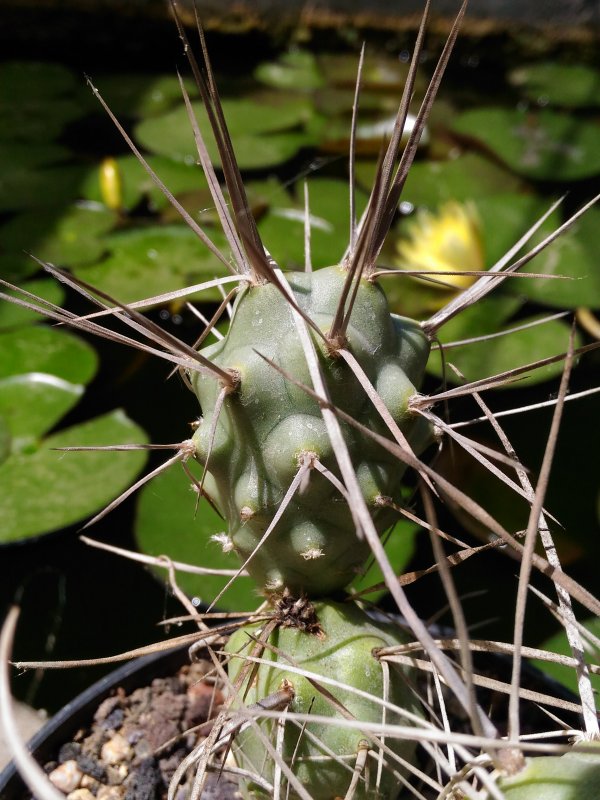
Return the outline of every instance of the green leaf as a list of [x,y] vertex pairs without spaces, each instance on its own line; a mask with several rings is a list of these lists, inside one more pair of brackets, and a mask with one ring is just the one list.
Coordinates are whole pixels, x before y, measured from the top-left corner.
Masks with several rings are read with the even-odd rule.
[[[576,694],[578,694],[578,687],[575,669],[564,665],[538,660],[534,662],[538,668],[572,690]],[[565,632],[562,628],[558,632],[539,645],[541,649],[567,656],[573,656]],[[594,637],[600,637],[600,619],[595,617],[579,621]],[[592,674],[590,677],[593,689],[596,693],[600,692],[600,675]],[[597,663],[600,655],[597,651],[588,657],[593,663]]]
[[[98,265],[74,271],[77,276],[124,302],[130,302],[150,297],[229,274],[222,263],[204,246],[188,227],[180,225],[157,227],[127,231],[106,237],[106,243],[112,252],[110,256]],[[209,236],[226,255],[228,251],[223,234],[212,230]],[[222,299],[217,288],[202,292],[201,299],[206,300]]]
[[0,378],[32,372],[41,372],[54,375],[72,383],[85,384],[89,382],[95,373],[97,366],[97,357],[93,348],[80,339],[62,330],[44,325],[32,325],[0,334]]
[[[349,233],[349,201],[348,186],[345,181],[325,178],[316,178],[308,181],[311,222],[311,250],[313,267],[317,268],[339,263],[347,245]],[[259,230],[266,247],[283,269],[304,269],[304,204],[290,200],[287,204],[276,200],[259,224]],[[366,195],[358,190],[356,197],[357,214],[359,217],[366,204]]]
[[20,260],[28,263],[33,261],[27,253],[32,252],[38,259],[62,266],[78,266],[95,263],[107,248],[101,236],[113,227],[116,221],[116,214],[100,207],[74,206],[57,215],[56,210],[36,211],[22,214],[11,220],[0,228],[0,234],[6,254],[12,254],[12,264],[18,264]]
[[10,454],[12,441],[10,431],[7,422],[0,415],[0,465],[7,459]]
[[[600,224],[600,210],[592,208],[583,215],[571,229],[562,235],[531,262],[523,271],[568,276],[572,280],[547,280],[541,279],[521,280],[518,286],[511,285],[512,291],[520,290],[521,294],[530,299],[543,304],[563,308],[576,308],[581,306],[589,308],[600,308],[600,271],[598,267],[598,232]],[[532,239],[530,246],[533,246],[558,227],[560,223],[559,215],[555,212]]]
[[31,168],[53,164],[71,157],[70,151],[63,146],[52,142],[28,143],[14,142],[0,142],[0,174],[3,174],[9,170],[13,170],[17,164],[22,168]]
[[[135,528],[136,540],[141,551],[152,556],[166,555],[173,560],[212,569],[236,569],[241,565],[234,553],[223,553],[220,545],[209,538],[227,528],[226,524],[204,499],[200,503],[196,514],[195,509],[196,495],[192,492],[189,480],[178,467],[174,467],[156,478],[143,489],[139,498]],[[229,576],[195,575],[178,571],[177,583],[189,596],[196,596],[206,603],[210,602],[229,580]],[[234,610],[250,610],[256,605],[255,585],[246,577],[239,577],[219,602],[219,607]],[[200,475],[200,468],[194,463],[190,465],[196,476]],[[164,580],[164,571],[156,568],[155,572]]]
[[261,63],[254,71],[254,77],[266,85],[279,89],[297,91],[308,91],[324,86],[324,80],[316,62],[315,56],[311,52],[300,50],[293,50],[283,54],[277,61]]
[[[175,74],[167,75],[155,75],[126,73],[100,76],[94,82],[113,113],[119,118],[124,117],[150,117],[163,113],[177,103],[181,103],[182,94],[178,78]],[[189,93],[193,92],[195,87],[192,80],[183,81]]]
[[[79,195],[79,188],[87,172],[87,168],[78,164],[71,164],[33,169],[16,162],[0,174],[0,211],[40,208],[49,208],[55,210],[73,201]],[[30,241],[29,250],[34,245]]]
[[20,450],[29,443],[47,432],[78,402],[83,393],[83,386],[70,383],[53,375],[38,372],[11,376],[0,380],[0,414],[9,428],[13,442],[13,452]]
[[[5,301],[0,301],[0,330],[18,327],[39,320],[40,316],[35,312]],[[57,281],[51,278],[41,278],[22,283],[22,288],[38,297],[56,305],[62,305],[65,294],[63,288]],[[27,299],[17,292],[6,290],[6,294]]]
[[[520,181],[505,170],[479,155],[474,153],[466,153],[454,159],[446,161],[422,161],[413,164],[409,172],[401,198],[417,206],[435,207],[449,200],[465,201],[488,197],[492,194],[517,191]],[[372,176],[369,176],[369,182],[365,184],[361,176],[361,162],[357,166],[357,178],[366,186],[371,187]]]
[[483,108],[464,112],[456,117],[451,127],[454,131],[482,143],[517,173],[533,179],[559,181],[570,181],[592,176],[600,172],[600,126],[597,122],[579,119],[547,109],[534,112],[499,108]]
[[[398,575],[403,572],[414,554],[416,543],[416,537],[420,530],[419,526],[406,520],[402,520],[396,524],[385,541],[384,548],[394,572]],[[380,583],[384,583],[384,577],[378,565],[375,561],[363,576],[351,585],[351,591],[358,592]],[[388,593],[387,587],[367,594],[366,599],[370,602],[376,602]]]
[[[313,113],[309,102],[303,96],[287,98],[280,92],[263,92],[252,96],[239,99],[225,99],[222,104],[240,168],[261,168],[281,163],[295,154],[300,147],[313,143],[313,136],[297,130]],[[185,106],[180,106],[167,114],[143,121],[136,126],[135,134],[138,141],[150,151],[190,164],[197,163],[198,157],[192,131]],[[195,113],[212,162],[219,165],[220,160],[207,117],[202,105],[194,104]]]
[[51,448],[71,446],[102,445],[146,442],[145,433],[119,409],[103,416],[60,432],[40,442],[39,446],[10,456],[0,466],[0,541],[6,543],[19,541],[58,529],[77,522],[97,511],[115,498],[130,485],[144,464],[146,456],[142,451],[120,452],[57,452]]
[[[151,206],[155,209],[162,209],[170,206],[170,203],[134,155],[126,155],[115,158],[122,182],[123,208],[131,211],[146,196]],[[207,184],[202,169],[195,164],[191,165],[177,162],[162,156],[148,156],[146,160],[173,195],[178,195],[182,193],[206,188]],[[82,188],[82,195],[90,201],[104,202],[100,191],[99,170],[90,172]]]
[[522,89],[525,95],[534,102],[570,108],[598,106],[600,102],[600,72],[587,65],[563,64],[552,62],[538,62],[514,69],[509,74],[509,82]]
[[[467,381],[477,380],[564,352],[568,349],[570,327],[566,324],[555,320],[492,339],[468,344],[445,351],[446,361],[455,365],[465,376]],[[519,377],[516,383],[508,383],[503,388],[519,388],[548,380],[560,374],[564,365],[560,361],[531,371]],[[442,373],[442,365],[439,352],[433,351],[428,364],[428,370],[441,377]],[[543,317],[537,315],[509,323],[501,327],[499,332],[535,322]],[[474,336],[482,335],[488,325],[478,324],[471,329],[464,322],[463,333],[470,333]],[[475,316],[480,321],[485,311],[483,300]],[[452,371],[448,369],[446,376],[449,382],[454,383],[458,380]],[[443,331],[443,341],[448,341],[449,331]],[[576,337],[575,347],[580,346],[580,338]]]

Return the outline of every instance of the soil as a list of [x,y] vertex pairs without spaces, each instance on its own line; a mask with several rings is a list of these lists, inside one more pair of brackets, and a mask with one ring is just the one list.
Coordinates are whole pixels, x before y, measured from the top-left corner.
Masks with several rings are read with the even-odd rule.
[[[99,704],[90,727],[79,729],[71,741],[62,745],[55,760],[45,764],[44,768],[53,783],[71,800],[163,800],[173,773],[182,760],[209,731],[208,719],[214,719],[223,701],[223,696],[211,678],[206,676],[208,664],[201,662],[183,666],[174,676],[154,679],[150,685],[136,689],[129,695],[122,688]],[[228,800],[237,796],[237,783],[224,772],[208,774],[202,800]],[[176,798],[188,796],[189,785],[182,783]],[[193,769],[188,780],[193,781]]]

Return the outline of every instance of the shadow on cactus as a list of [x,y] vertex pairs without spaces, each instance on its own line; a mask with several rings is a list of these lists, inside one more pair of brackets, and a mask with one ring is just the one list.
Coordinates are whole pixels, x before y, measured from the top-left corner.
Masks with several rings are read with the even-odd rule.
[[[310,198],[306,192],[305,272],[284,272],[265,249],[249,204],[200,31],[202,59],[197,63],[183,27],[177,22],[220,157],[228,197],[220,185],[184,82],[181,86],[201,164],[228,247],[219,248],[162,183],[107,107],[135,155],[201,242],[232,274],[215,282],[224,288],[224,299],[196,342],[187,345],[141,314],[145,306],[202,292],[203,284],[126,304],[47,263],[44,269],[92,302],[97,311],[80,317],[26,295],[3,298],[71,327],[127,344],[165,359],[198,397],[202,414],[192,438],[178,444],[139,446],[173,450],[171,458],[128,490],[126,495],[178,462],[184,468],[200,502],[208,502],[228,526],[218,540],[234,562],[229,585],[246,571],[265,600],[245,623],[229,622],[213,630],[172,579],[174,588],[199,629],[195,649],[207,654],[229,697],[210,730],[176,769],[169,793],[171,799],[189,769],[195,772],[191,797],[200,797],[208,769],[228,769],[223,756],[230,747],[246,798],[290,796],[318,800],[407,796],[501,797],[499,785],[528,770],[523,753],[538,746],[520,739],[520,703],[530,699],[557,709],[582,710],[586,737],[597,738],[598,726],[584,650],[571,606],[572,597],[597,616],[600,602],[561,569],[543,502],[573,360],[596,345],[576,347],[572,336],[560,354],[469,383],[459,374],[456,387],[428,396],[419,393],[431,346],[447,323],[474,306],[505,280],[542,278],[517,272],[579,218],[591,202],[542,239],[534,239],[554,209],[545,212],[515,246],[486,271],[469,270],[470,285],[421,323],[392,314],[379,280],[394,275],[378,262],[466,7],[462,6],[405,143],[402,139],[428,17],[424,15],[393,129],[383,150],[366,209],[357,220],[353,178],[350,182],[350,226],[347,250],[339,264],[312,271],[310,248]],[[581,705],[521,691],[522,633],[529,575],[536,568],[553,580],[579,680]],[[503,544],[521,562],[513,644],[470,641],[450,568],[478,551]],[[565,362],[546,454],[536,488],[480,394],[547,364]],[[454,617],[456,639],[436,640],[411,606],[383,545],[383,535],[403,516],[430,530],[433,551]],[[447,436],[531,506],[526,532],[512,533],[420,456],[430,444]],[[480,706],[474,686],[492,684],[473,670],[472,649],[503,650],[513,656],[512,681],[494,689],[509,696],[508,720],[499,723]],[[499,439],[499,450],[482,445],[458,432],[434,407],[465,395],[473,396]],[[490,543],[470,549],[438,528],[435,497],[449,500],[488,530]],[[378,613],[354,596],[351,585],[372,559],[402,617]],[[457,271],[427,264],[394,279],[419,278],[456,285]],[[415,471],[425,519],[420,519],[404,501],[403,477],[407,468]],[[445,720],[447,702],[460,707],[467,731],[452,731]],[[354,136],[362,79],[360,58],[349,160],[354,175]],[[441,543],[444,537],[458,546],[457,554],[446,556]],[[103,324],[107,316],[127,329],[121,334]],[[231,317],[224,334],[216,326],[228,313]],[[426,755],[415,759],[416,741]],[[20,667],[53,665],[30,661]],[[544,555],[533,550],[539,537]]]

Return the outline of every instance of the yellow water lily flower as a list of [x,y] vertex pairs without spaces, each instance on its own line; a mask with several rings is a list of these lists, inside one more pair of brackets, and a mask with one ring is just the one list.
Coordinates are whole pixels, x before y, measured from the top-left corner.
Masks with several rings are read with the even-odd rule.
[[[450,201],[442,205],[436,213],[425,210],[418,211],[412,222],[408,238],[399,240],[396,245],[396,251],[398,255],[397,264],[400,268],[408,270],[426,270],[431,272],[448,271],[479,271],[485,269],[484,255],[479,218],[473,204]],[[429,286],[443,289],[464,289],[475,281],[475,277],[467,275],[432,275],[439,283],[428,282]]]

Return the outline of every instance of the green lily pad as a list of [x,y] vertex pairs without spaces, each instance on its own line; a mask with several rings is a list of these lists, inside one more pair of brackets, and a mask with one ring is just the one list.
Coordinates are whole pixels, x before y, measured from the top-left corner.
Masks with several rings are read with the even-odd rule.
[[[446,361],[455,365],[465,376],[467,381],[478,380],[519,366],[555,355],[568,349],[570,326],[557,320],[521,330],[496,338],[460,346],[445,352]],[[538,383],[554,378],[562,372],[563,366],[561,361],[529,372],[520,376],[516,383],[506,384],[504,388],[521,387]],[[441,377],[442,373],[442,365],[439,352],[433,352],[428,364],[428,370]],[[509,330],[517,326],[532,323],[541,318],[541,314],[504,325],[500,330]],[[457,379],[451,370],[447,370],[446,377],[449,382],[456,383]],[[473,336],[482,335],[483,331],[479,329]],[[579,346],[580,338],[576,337],[575,347]],[[444,340],[447,341],[448,332],[444,330]]]
[[[311,250],[313,267],[317,268],[339,263],[347,245],[349,237],[349,193],[347,181],[323,178],[316,178],[309,181],[309,201],[311,217]],[[303,202],[290,201],[288,205],[275,201],[259,225],[259,231],[267,249],[284,269],[304,269],[304,211]],[[362,191],[356,192],[357,217],[361,214],[366,204],[367,197]],[[296,192],[300,198],[303,191],[299,185]]]
[[[195,515],[195,495],[191,489],[190,482],[179,467],[173,467],[155,479],[143,489],[139,499],[135,524],[135,535],[139,549],[144,553],[154,556],[166,555],[176,561],[212,569],[237,569],[241,564],[234,553],[224,554],[220,545],[210,537],[225,530],[226,524],[204,499],[201,502]],[[179,585],[189,596],[196,596],[209,604],[230,578],[226,576],[195,575],[178,571],[177,580]],[[219,602],[219,607],[235,610],[251,610],[256,604],[255,585],[246,577],[238,577]],[[197,477],[201,474],[197,464],[189,463]],[[165,571],[156,567],[155,573],[164,580]]]
[[[32,322],[39,321],[40,317],[37,313],[8,302],[0,301],[0,331],[21,326]],[[40,298],[57,305],[61,305],[65,295],[62,285],[52,278],[41,278],[22,283],[22,288]],[[22,297],[19,292],[6,291],[9,295]]]
[[25,446],[51,429],[80,399],[84,390],[83,386],[70,383],[53,375],[38,372],[11,376],[0,380],[0,412],[10,431],[13,443],[13,452],[19,452]]
[[38,443],[37,447],[10,456],[0,466],[0,540],[4,543],[16,542],[61,528],[79,521],[106,505],[129,486],[143,466],[146,456],[142,451],[120,452],[57,452],[51,448],[71,446],[104,445],[146,441],[144,432],[119,409],[93,420],[59,432]]
[[[419,526],[407,520],[402,520],[395,525],[384,544],[385,551],[392,567],[398,576],[402,573],[410,561],[415,551],[416,537],[420,530]],[[365,574],[351,585],[350,591],[358,592],[380,583],[384,583],[383,573],[375,561]],[[370,602],[376,602],[386,595],[388,590],[384,588],[369,593],[366,598]]]
[[16,162],[12,166],[0,173],[0,211],[49,208],[55,210],[68,204],[79,196],[79,188],[87,172],[87,168],[78,164],[72,164],[31,169]]
[[93,263],[99,259],[107,248],[101,236],[115,226],[116,214],[98,206],[84,206],[78,205],[69,208],[58,217],[55,210],[36,211],[22,214],[14,218],[0,228],[0,234],[5,251],[4,258],[12,257],[13,267],[22,263],[24,269],[31,260],[30,251],[39,259],[56,265],[73,267]]
[[[229,274],[224,266],[202,243],[190,229],[182,225],[177,225],[124,231],[107,237],[105,241],[112,254],[100,264],[74,271],[77,276],[123,302],[131,302],[189,286]],[[217,231],[210,231],[211,238],[223,253],[229,253],[223,234]],[[202,293],[201,300],[221,300],[221,295],[216,288]]]
[[[264,92],[250,97],[223,100],[223,107],[239,165],[242,169],[261,168],[281,163],[293,156],[299,148],[310,144],[314,141],[310,135],[298,130],[312,115],[311,105],[302,97],[284,98],[280,92]],[[164,115],[143,121],[136,126],[135,134],[138,141],[150,151],[190,164],[197,163],[198,157],[191,127],[185,107],[180,106]],[[194,108],[212,163],[219,164],[220,160],[207,117],[202,104],[195,103]]]
[[[422,161],[412,164],[402,195],[402,200],[409,202],[416,206],[435,207],[449,200],[462,201],[475,200],[493,194],[518,191],[520,181],[508,172],[479,155],[474,153],[466,153],[456,158],[446,161]],[[363,162],[358,162],[357,167],[357,177],[363,186],[371,187],[372,175],[369,176],[369,182],[365,184]]]
[[452,125],[454,131],[477,141],[489,149],[517,173],[533,179],[557,181],[570,181],[592,176],[600,172],[600,126],[595,122],[545,109],[533,112],[490,107],[466,111],[456,117]]
[[8,170],[12,170],[17,164],[22,168],[32,168],[44,165],[54,164],[70,157],[71,153],[67,148],[54,142],[27,143],[17,142],[8,142],[0,141],[0,172],[3,173]]
[[[536,666],[578,694],[577,676],[574,668],[559,664],[542,661],[535,661]],[[566,656],[572,655],[565,631],[562,629],[541,644],[540,648]],[[600,637],[600,619],[594,617],[579,621],[593,636]],[[592,686],[596,693],[600,692],[600,675],[590,675]],[[600,654],[596,653],[588,657],[592,662],[597,663]]]
[[509,74],[509,82],[522,89],[525,95],[532,101],[569,108],[586,107],[594,107],[600,105],[600,71],[585,65],[563,64],[552,62],[539,62],[513,69]]
[[317,64],[315,56],[310,52],[302,50],[292,50],[283,54],[277,61],[260,64],[254,71],[254,78],[266,85],[279,89],[297,91],[309,91],[319,88],[324,85],[324,78]]
[[10,430],[6,421],[0,415],[0,464],[2,464],[8,457],[10,453],[12,441]]
[[62,330],[44,325],[30,325],[0,334],[0,378],[32,372],[41,372],[54,375],[72,383],[87,384],[96,372],[97,364],[97,357],[93,348],[80,339]]
[[[182,94],[178,78],[175,74],[167,75],[155,75],[126,73],[105,75],[94,78],[94,84],[98,89],[113,113],[118,117],[140,117],[145,118],[162,114],[174,105],[182,101]],[[188,92],[192,93],[195,88],[193,81],[186,78],[184,83]]]
[[69,123],[81,116],[84,111],[77,101],[77,84],[71,72],[60,65],[36,62],[7,62],[0,67],[0,116],[3,121],[1,138],[5,140],[43,142],[56,138]]
[[[573,227],[555,241],[529,264],[524,271],[567,276],[573,280],[553,280],[533,279],[520,282],[519,286],[511,285],[512,290],[520,290],[523,295],[530,299],[543,304],[563,308],[576,308],[580,306],[591,308],[600,308],[600,272],[598,268],[597,247],[600,212],[597,208],[592,208],[577,221]],[[532,241],[532,246],[554,230],[560,223],[559,215],[555,213],[542,227]]]
[[[134,155],[125,155],[115,159],[121,179],[122,191],[122,207],[127,210],[133,209],[146,196],[151,207],[156,210],[170,207],[170,203]],[[146,160],[173,195],[207,188],[207,182],[201,168],[196,165],[184,164],[162,156],[149,156]],[[99,171],[92,171],[88,176],[82,188],[82,194],[86,199],[97,202],[103,202],[100,188]]]

